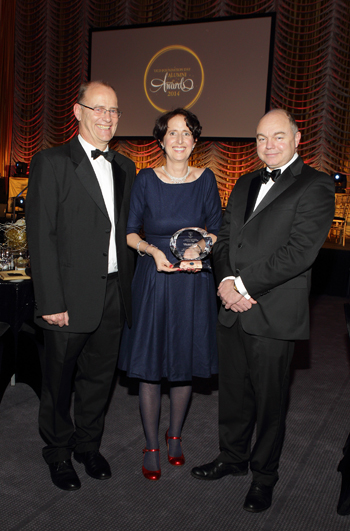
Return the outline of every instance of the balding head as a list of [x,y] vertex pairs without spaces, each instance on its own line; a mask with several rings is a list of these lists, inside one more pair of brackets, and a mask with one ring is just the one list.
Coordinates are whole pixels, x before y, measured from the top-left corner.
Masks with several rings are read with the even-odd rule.
[[260,159],[271,169],[275,169],[280,168],[286,164],[291,160],[297,149],[301,136],[296,123],[292,115],[283,109],[274,109],[265,114],[258,124],[256,137],[257,141],[257,152]]

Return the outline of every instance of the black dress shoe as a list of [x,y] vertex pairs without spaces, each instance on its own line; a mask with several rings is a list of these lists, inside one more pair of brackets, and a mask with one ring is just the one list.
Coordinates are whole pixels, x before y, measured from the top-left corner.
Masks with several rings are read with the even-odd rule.
[[255,513],[261,512],[267,509],[271,506],[272,500],[273,486],[269,486],[263,485],[257,482],[252,482],[251,486],[246,497],[243,508],[247,511]]
[[111,470],[109,465],[106,459],[97,451],[89,451],[82,453],[74,453],[74,457],[79,463],[83,463],[85,466],[85,470],[87,474],[95,479],[103,480],[111,478]]
[[349,465],[346,461],[344,457],[343,460],[339,463],[338,467],[338,471],[340,471],[342,475],[341,489],[340,496],[338,501],[337,510],[338,515],[350,515],[350,472]]
[[63,490],[71,491],[78,490],[81,486],[80,481],[73,467],[72,463],[70,459],[60,462],[50,463],[49,466],[52,481],[54,485]]
[[246,463],[235,464],[231,464],[218,461],[217,459],[212,462],[192,469],[191,474],[194,478],[204,480],[216,480],[221,478],[227,475],[240,476],[248,475],[248,468]]

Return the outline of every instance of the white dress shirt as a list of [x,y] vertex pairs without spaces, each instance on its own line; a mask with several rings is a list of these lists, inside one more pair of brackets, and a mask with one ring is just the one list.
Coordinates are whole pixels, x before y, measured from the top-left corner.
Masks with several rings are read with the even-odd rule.
[[95,147],[83,139],[81,135],[77,135],[79,140],[91,163],[100,187],[106,208],[111,223],[111,227],[108,256],[108,273],[112,273],[118,271],[115,233],[114,198],[114,187],[112,167],[110,162],[106,160],[103,156],[93,159],[91,155],[91,151],[96,149]]

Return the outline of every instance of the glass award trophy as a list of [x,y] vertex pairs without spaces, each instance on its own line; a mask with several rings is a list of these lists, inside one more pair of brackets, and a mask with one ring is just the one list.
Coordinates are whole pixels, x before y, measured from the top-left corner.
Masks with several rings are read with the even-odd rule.
[[187,227],[176,232],[170,239],[170,248],[172,252],[179,261],[173,266],[187,271],[194,270],[211,270],[211,267],[209,263],[203,261],[209,254],[212,248],[213,243],[211,238],[205,230],[197,227]]

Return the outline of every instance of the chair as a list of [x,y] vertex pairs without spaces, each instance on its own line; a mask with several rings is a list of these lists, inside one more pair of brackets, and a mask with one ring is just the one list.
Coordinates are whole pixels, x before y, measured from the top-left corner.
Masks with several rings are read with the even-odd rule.
[[336,194],[335,201],[335,212],[331,227],[328,235],[329,239],[334,238],[337,243],[341,243],[345,247],[346,235],[346,231],[347,221],[349,213],[350,207],[350,196],[346,194]]

